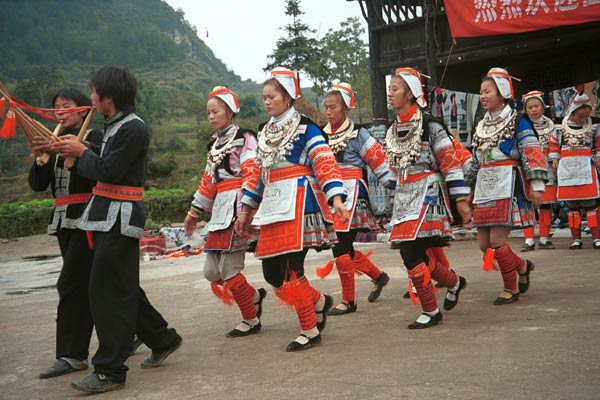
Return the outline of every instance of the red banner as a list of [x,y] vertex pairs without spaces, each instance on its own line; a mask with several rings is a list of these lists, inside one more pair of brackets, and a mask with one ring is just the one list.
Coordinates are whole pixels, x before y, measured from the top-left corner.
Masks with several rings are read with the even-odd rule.
[[445,0],[445,6],[453,38],[464,37],[484,36],[517,33],[596,21],[600,21],[600,0]]

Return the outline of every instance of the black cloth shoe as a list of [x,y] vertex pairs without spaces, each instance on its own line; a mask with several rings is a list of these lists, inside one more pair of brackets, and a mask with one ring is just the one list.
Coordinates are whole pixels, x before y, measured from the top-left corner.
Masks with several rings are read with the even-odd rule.
[[576,240],[569,246],[569,250],[577,250],[582,249],[583,245],[582,246],[582,241]]
[[245,321],[242,321],[242,323],[250,327],[250,329],[243,331],[236,328],[235,328],[227,333],[226,336],[229,338],[234,338],[247,336],[251,334],[259,333],[261,329],[261,325],[260,321],[257,325],[252,326]]
[[316,313],[318,318],[320,314],[322,319],[319,323],[317,320],[317,324],[316,326],[320,333],[321,332],[325,329],[327,318],[328,312],[331,307],[332,307],[333,303],[333,297],[328,295],[322,295],[325,297],[324,304],[323,308],[319,311],[315,311],[315,315]]
[[52,366],[45,370],[40,373],[39,376],[40,379],[46,379],[64,375],[74,372],[87,369],[87,365],[83,368],[74,368],[71,364],[66,361],[62,359],[57,359]]
[[535,250],[535,243],[531,245],[529,245],[526,243],[524,243],[520,250],[522,252],[527,252]]
[[158,367],[165,361],[168,356],[174,352],[181,346],[182,342],[182,338],[179,336],[177,342],[171,347],[165,350],[157,351],[152,350],[152,354],[141,362],[140,367],[143,369]]
[[529,279],[530,272],[534,270],[535,266],[530,260],[525,260],[526,262],[526,271],[522,274],[518,272],[519,277],[523,276],[527,278],[527,282],[523,283],[519,281],[518,285],[519,291],[521,294],[526,292],[529,288],[530,284],[530,277]]
[[438,311],[435,315],[431,316],[423,312],[419,318],[424,317],[428,319],[423,322],[419,322],[418,318],[415,322],[408,325],[408,329],[423,329],[431,327],[442,323],[443,317],[442,313]]
[[542,250],[555,249],[556,249],[556,246],[550,241],[545,242],[547,243],[543,243],[539,242],[538,244],[538,248]]
[[299,338],[302,337],[308,340],[306,343],[301,343],[295,340],[290,343],[286,348],[286,352],[292,352],[305,350],[314,346],[321,343],[321,333],[312,338],[310,338],[303,334],[299,334]]
[[356,312],[357,308],[357,306],[355,302],[348,302],[342,301],[339,305],[329,310],[328,315],[331,316],[347,314],[349,313]]
[[496,305],[501,305],[510,304],[515,302],[519,300],[519,293],[514,293],[510,298],[498,297],[494,300],[493,304]]
[[115,381],[110,377],[106,375],[99,373],[93,373],[78,381],[71,382],[71,387],[78,390],[90,393],[101,393],[109,391],[118,390],[124,388],[124,383]]
[[[444,300],[443,308],[448,311],[454,308],[458,302],[460,292],[467,286],[467,282],[465,278],[461,276],[459,276],[459,285],[458,289],[454,292],[450,290],[447,291],[447,294],[445,299]],[[451,300],[447,298],[448,294],[450,294],[454,295],[454,300]]]
[[132,345],[132,349],[129,355],[132,356],[137,352],[137,349],[144,343],[136,336],[134,336],[134,340]]
[[388,275],[383,271],[381,271],[381,275],[380,276],[376,281],[372,281],[374,285],[376,285],[369,295],[368,298],[368,302],[375,302],[379,297],[382,291],[383,287],[387,285],[390,279]]
[[256,311],[257,313],[256,317],[260,320],[262,313],[262,305],[263,299],[267,296],[267,292],[264,288],[260,288],[257,290],[259,294],[259,298],[258,302],[254,303],[256,307]]

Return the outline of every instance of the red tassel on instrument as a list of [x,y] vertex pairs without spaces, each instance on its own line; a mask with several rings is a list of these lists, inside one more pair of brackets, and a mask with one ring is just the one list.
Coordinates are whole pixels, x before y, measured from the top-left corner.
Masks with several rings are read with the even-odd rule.
[[15,115],[11,108],[8,112],[6,118],[2,127],[0,130],[0,138],[7,139],[12,139],[16,137],[16,129],[17,123]]
[[6,100],[3,96],[0,100],[0,120],[3,120],[4,118],[4,112]]
[[222,280],[218,282],[211,282],[211,289],[215,296],[221,300],[224,304],[229,306],[233,305],[234,301],[231,291],[227,286],[228,285]]
[[484,271],[489,272],[497,268],[494,266],[495,256],[495,249],[491,248],[488,248],[484,254],[483,259],[483,263],[482,268]]

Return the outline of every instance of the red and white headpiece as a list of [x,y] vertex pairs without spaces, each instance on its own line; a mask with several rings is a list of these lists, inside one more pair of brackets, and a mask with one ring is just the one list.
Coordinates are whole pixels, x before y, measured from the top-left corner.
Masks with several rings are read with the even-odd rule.
[[332,92],[336,91],[340,93],[344,102],[349,109],[355,109],[355,93],[352,89],[351,85],[347,83],[341,82],[340,83],[331,85],[333,86],[327,92]]
[[546,107],[543,97],[544,93],[540,91],[531,91],[527,93],[526,93],[522,96],[523,104],[523,108],[524,110],[528,101],[535,98],[541,101],[543,107]]
[[270,71],[270,76],[278,81],[293,99],[296,99],[300,97],[299,84],[297,73],[286,68],[281,67],[277,67]]
[[511,77],[505,69],[496,67],[490,69],[487,74],[487,76],[492,78],[495,82],[499,92],[501,96],[505,99],[514,99],[514,91]]
[[217,97],[225,102],[232,111],[237,114],[240,110],[240,106],[238,100],[236,96],[229,88],[222,86],[217,86],[208,94],[208,98]]
[[573,98],[567,112],[567,115],[571,115],[574,112],[580,108],[587,106],[591,109],[593,109],[591,101],[588,95],[584,93],[580,94],[578,94],[574,97]]
[[424,92],[422,83],[421,74],[413,68],[397,68],[395,71],[395,75],[400,77],[404,79],[413,94],[417,100],[417,104],[422,108],[424,108],[427,106],[427,102],[424,96]]

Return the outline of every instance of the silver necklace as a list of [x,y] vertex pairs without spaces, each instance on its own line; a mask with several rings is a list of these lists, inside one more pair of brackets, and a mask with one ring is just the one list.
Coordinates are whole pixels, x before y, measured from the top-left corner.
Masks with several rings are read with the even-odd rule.
[[542,148],[546,148],[550,140],[551,135],[555,128],[555,126],[552,120],[545,116],[542,116],[542,120],[538,123],[539,122],[532,121],[536,132],[538,135],[538,139]]
[[230,129],[222,136],[217,138],[211,147],[207,156],[208,172],[210,176],[214,176],[217,169],[223,160],[230,152],[233,146],[232,144],[237,134],[239,127],[236,125],[232,125]]
[[574,129],[567,124],[568,117],[564,117],[562,121],[561,126],[562,133],[563,143],[571,149],[584,146],[585,143],[591,138],[592,134],[592,125],[591,118],[588,118],[584,126],[578,129]]
[[510,139],[514,134],[517,113],[514,109],[509,114],[505,116],[500,115],[494,118],[484,118],[478,123],[473,140],[472,145],[477,148],[478,152],[483,155],[484,159],[483,161],[487,161],[487,156],[490,150],[497,146],[506,139]]
[[294,144],[298,137],[298,127],[302,116],[295,110],[290,118],[282,123],[270,122],[265,125],[258,135],[257,163],[262,169],[267,169],[286,158],[284,157],[290,154]]
[[418,108],[412,119],[413,124],[406,135],[400,137],[398,133],[398,122],[397,118],[387,131],[385,140],[386,146],[385,151],[387,154],[391,165],[397,168],[399,173],[405,176],[409,166],[418,158],[421,153],[421,137],[423,125],[422,111]]
[[329,124],[324,129],[328,136],[328,143],[331,149],[334,154],[345,151],[346,148],[349,141],[354,138],[358,136],[358,130],[354,130],[354,122],[350,119],[348,119],[349,122],[347,128],[342,131],[331,133],[331,128]]

